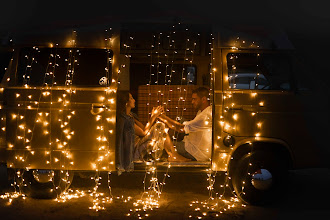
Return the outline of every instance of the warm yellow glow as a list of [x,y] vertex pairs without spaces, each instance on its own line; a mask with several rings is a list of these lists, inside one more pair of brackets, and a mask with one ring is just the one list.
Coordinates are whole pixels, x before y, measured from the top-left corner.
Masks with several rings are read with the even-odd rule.
[[225,125],[225,129],[228,130],[232,127],[230,125],[226,123]]
[[100,96],[99,99],[99,101],[103,102],[105,99],[105,97],[104,96]]
[[227,153],[221,153],[220,158],[224,160],[225,158],[226,160],[227,154]]

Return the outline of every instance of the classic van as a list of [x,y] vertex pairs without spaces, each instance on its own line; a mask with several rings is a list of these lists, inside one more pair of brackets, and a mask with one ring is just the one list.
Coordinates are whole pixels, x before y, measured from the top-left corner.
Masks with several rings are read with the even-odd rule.
[[24,176],[23,186],[31,191],[33,195],[43,195],[47,191],[52,197],[69,186],[75,172],[94,171],[116,171],[116,95],[118,90],[129,90],[138,102],[135,111],[143,123],[147,122],[152,106],[165,105],[166,114],[172,118],[192,120],[196,113],[190,104],[192,90],[200,86],[204,86],[210,89],[210,99],[213,110],[213,125],[212,156],[209,161],[186,162],[150,161],[135,163],[135,170],[144,170],[147,163],[154,163],[159,170],[166,170],[171,165],[170,171],[204,172],[209,169],[215,172],[227,172],[231,185],[240,199],[246,203],[257,204],[273,199],[284,184],[287,169],[318,166],[320,162],[314,139],[308,123],[310,114],[306,113],[308,91],[299,90],[296,78],[294,53],[292,48],[277,48],[270,39],[254,39],[247,35],[239,36],[203,25],[191,25],[145,24],[126,23],[120,29],[112,30],[112,34],[102,43],[92,46],[79,43],[79,38],[72,38],[65,44],[19,45],[15,50],[6,72],[2,79],[0,91],[1,99],[0,162],[6,163],[8,168],[16,171],[16,175]]

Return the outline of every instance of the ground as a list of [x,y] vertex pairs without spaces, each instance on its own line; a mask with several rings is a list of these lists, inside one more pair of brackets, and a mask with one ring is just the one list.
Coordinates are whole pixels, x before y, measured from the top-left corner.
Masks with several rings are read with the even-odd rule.
[[[183,219],[218,219],[248,219],[265,219],[269,220],[282,219],[330,219],[329,201],[330,169],[324,168],[318,169],[310,169],[291,171],[288,180],[282,180],[287,182],[288,190],[287,195],[283,195],[281,200],[273,204],[261,207],[248,205],[244,207],[241,202],[229,202],[229,204],[236,206],[221,213],[208,211],[201,203],[209,198],[207,187],[208,185],[206,174],[194,174],[168,173],[172,176],[166,179],[166,184],[163,189],[159,201],[159,207],[152,210],[144,211],[135,211],[142,206],[134,206],[133,202],[135,202],[140,199],[144,189],[143,181],[144,177],[144,173],[125,173],[118,177],[114,174],[111,174],[110,179],[111,191],[113,202],[104,204],[105,210],[96,211],[88,208],[93,206],[93,202],[92,197],[86,195],[80,198],[73,198],[63,203],[51,200],[28,198],[24,199],[20,198],[14,199],[10,205],[7,199],[0,199],[0,211],[1,219],[90,219],[140,219]],[[93,182],[89,179],[84,179],[76,175],[70,189],[74,191],[78,190],[87,192],[93,188]],[[110,195],[106,182],[107,176],[102,174],[103,180],[98,192],[103,192],[106,196]],[[1,194],[12,190],[3,186],[0,190]],[[224,196],[228,201],[233,196],[229,191]],[[5,172],[3,166],[0,173],[3,181]],[[197,211],[199,207],[202,211]],[[219,217],[215,216],[219,213]]]

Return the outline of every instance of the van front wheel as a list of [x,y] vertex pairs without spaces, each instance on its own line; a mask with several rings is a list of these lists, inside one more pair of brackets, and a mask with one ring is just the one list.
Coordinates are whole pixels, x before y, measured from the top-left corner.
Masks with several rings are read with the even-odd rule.
[[278,153],[272,152],[255,151],[243,156],[237,163],[232,173],[232,184],[236,194],[243,202],[247,204],[260,205],[270,203],[279,198],[279,195],[283,195],[284,184],[287,180],[287,173],[288,169],[287,162]]
[[24,172],[24,183],[25,181],[23,192],[28,196],[35,198],[49,199],[53,199],[60,195],[68,189],[72,182],[74,173],[73,171],[51,170],[30,170]]

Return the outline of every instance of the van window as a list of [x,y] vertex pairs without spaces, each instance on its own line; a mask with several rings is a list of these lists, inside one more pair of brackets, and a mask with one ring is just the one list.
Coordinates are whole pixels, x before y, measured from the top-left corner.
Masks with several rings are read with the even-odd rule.
[[291,65],[290,56],[287,54],[261,53],[228,53],[227,58],[228,76],[230,89],[246,89],[273,90],[290,90],[292,86],[291,85]]
[[[22,48],[19,55],[19,61],[17,71],[17,78],[16,82],[17,86],[21,86],[25,84],[32,86],[42,86],[46,85],[63,86],[67,83],[71,83],[75,86],[85,87],[96,86],[106,86],[106,77],[111,81],[111,64],[109,58],[112,58],[112,52],[104,49],[76,48]],[[107,74],[107,68],[109,71]],[[32,59],[34,60],[32,64]]]
[[151,81],[151,85],[196,85],[197,81],[197,70],[195,65],[171,64],[158,64],[160,65],[155,64],[151,65],[152,64],[138,63],[130,63],[130,73],[131,85],[136,84],[140,85],[144,85],[149,84],[149,81]]
[[197,69],[195,65],[171,64],[160,64],[158,67],[157,64],[153,64],[153,65],[145,63],[130,63],[130,90],[133,96],[137,97],[138,90],[139,86],[149,84],[149,80],[151,83],[151,85],[197,85]]
[[7,49],[1,50],[0,48],[0,82],[1,82],[3,77],[5,74],[7,68],[8,68],[10,61],[11,60],[13,56],[13,52],[8,49],[6,50]]

